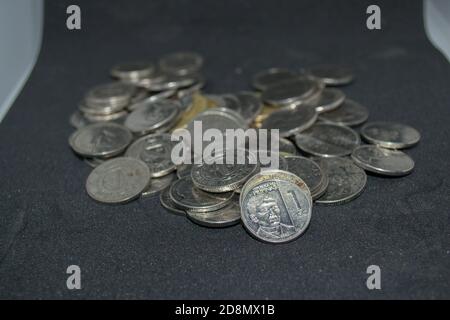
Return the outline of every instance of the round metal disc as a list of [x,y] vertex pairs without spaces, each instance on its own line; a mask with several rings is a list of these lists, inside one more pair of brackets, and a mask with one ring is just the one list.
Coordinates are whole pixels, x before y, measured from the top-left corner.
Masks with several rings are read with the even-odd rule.
[[150,183],[148,187],[142,192],[142,196],[151,196],[158,193],[163,190],[167,188],[171,185],[173,181],[177,180],[177,177],[175,172],[173,172],[169,174],[161,177],[156,178],[152,178]]
[[344,101],[346,97],[345,95],[341,90],[333,88],[325,88],[322,92],[317,102],[313,105],[318,113],[328,112],[333,110],[341,106]]
[[216,228],[220,228],[227,227],[235,225],[240,223],[241,217],[241,212],[239,204],[239,197],[236,195],[234,195],[232,200],[224,207],[218,210],[206,212],[199,212],[188,210],[186,212],[188,218],[195,223],[203,226]]
[[153,63],[149,62],[138,61],[136,62],[128,62],[114,66],[111,70],[111,75],[116,78],[127,80],[141,79],[150,75],[155,71],[155,67]]
[[135,92],[136,88],[132,85],[121,82],[113,82],[93,87],[86,95],[84,100],[85,104],[81,104],[80,108],[82,112],[95,114],[106,114],[118,112],[127,106]]
[[345,67],[336,65],[320,65],[309,68],[307,71],[307,73],[314,77],[318,78],[324,82],[327,85],[331,86],[344,85],[348,84],[352,82],[354,78],[353,74],[351,70]]
[[173,201],[170,196],[170,187],[166,187],[160,194],[160,199],[161,205],[169,211],[178,215],[185,216],[186,212],[178,207]]
[[203,58],[199,54],[192,52],[178,52],[169,54],[162,57],[159,62],[160,69],[166,72],[178,75],[184,75],[193,73],[198,71],[202,67],[203,63]]
[[416,144],[420,141],[420,133],[415,129],[409,126],[398,123],[388,122],[372,122],[365,125],[361,128],[361,135],[367,142],[378,145],[385,148],[396,149],[408,148]]
[[252,82],[253,87],[261,91],[267,90],[271,86],[277,85],[285,81],[295,80],[298,76],[298,75],[286,69],[276,68],[270,68],[270,69],[262,71],[258,73],[253,77]]
[[311,97],[313,94],[317,92],[317,81],[309,78],[304,77],[302,78],[298,78],[294,80],[282,82],[282,83],[268,87],[262,94],[261,99],[268,104],[278,106],[284,106],[292,104],[299,101],[305,100]]
[[359,125],[363,123],[368,119],[369,113],[368,109],[360,104],[354,101],[349,99],[345,99],[343,103],[336,109],[328,112],[321,113],[319,116],[319,120],[329,123],[348,126],[355,126]]

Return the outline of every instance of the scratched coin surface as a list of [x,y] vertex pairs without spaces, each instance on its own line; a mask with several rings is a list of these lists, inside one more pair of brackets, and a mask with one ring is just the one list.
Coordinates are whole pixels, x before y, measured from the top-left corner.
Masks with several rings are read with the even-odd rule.
[[185,216],[186,212],[182,209],[177,206],[170,196],[170,186],[166,188],[160,193],[160,201],[161,205],[169,211],[173,213],[178,215]]
[[132,134],[128,129],[121,125],[109,122],[102,122],[84,126],[72,134],[69,139],[69,144],[76,153],[86,157],[94,158],[95,157],[111,157],[122,153],[132,140]]
[[99,202],[108,203],[121,203],[126,202],[138,197],[150,182],[150,172],[147,166],[140,160],[124,157],[119,157],[105,162],[94,169],[88,177],[86,184],[86,188],[88,195]]
[[197,72],[202,67],[203,63],[203,58],[199,54],[192,52],[177,52],[175,53],[167,54],[160,59],[159,64],[160,68],[164,71],[172,74],[181,75],[185,75]]
[[205,212],[217,210],[226,206],[231,200],[233,196],[233,192],[219,193],[214,193],[206,192],[197,188],[190,177],[184,177],[174,182],[170,188],[170,197],[179,207],[184,209],[199,212]]
[[135,108],[133,112],[130,113],[125,121],[125,126],[134,133],[141,135],[155,131],[175,121],[179,113],[179,106],[176,101],[166,100],[158,100],[160,101],[151,102],[145,101],[140,103],[140,106]]
[[319,65],[308,68],[306,72],[310,75],[319,79],[324,82],[328,86],[333,86],[344,85],[348,84],[352,82],[354,78],[352,71],[348,68],[344,66],[334,65],[327,65]]
[[300,149],[305,152],[312,155],[326,157],[333,157],[350,155],[356,147],[360,144],[360,140],[359,136],[355,131],[348,127],[330,124],[319,123],[309,129],[300,133],[295,136],[295,142]]
[[405,153],[401,151],[382,148],[375,145],[362,145],[355,149],[352,154],[353,161],[359,166],[365,170],[383,175],[394,176],[403,176],[411,173],[414,167],[414,161]]
[[154,195],[169,187],[170,187],[171,183],[177,180],[177,176],[175,172],[172,172],[168,174],[161,177],[153,178],[152,178],[150,183],[146,189],[142,192],[142,196],[146,196],[145,197]]
[[317,118],[317,114],[316,110],[313,106],[307,105],[300,105],[294,108],[284,108],[280,110],[275,111],[268,116],[263,122],[261,126],[262,129],[279,129],[279,133],[280,137],[287,137],[292,136],[307,129],[312,126],[315,122]]
[[283,82],[269,87],[262,93],[261,98],[263,101],[270,105],[281,106],[285,106],[299,101],[306,100],[312,96],[313,94],[317,92],[317,83],[315,80],[308,78],[304,77],[302,78],[297,78],[293,80]]
[[341,106],[344,101],[346,97],[342,90],[331,88],[325,88],[322,92],[317,102],[313,105],[318,113],[328,112],[336,109]]
[[199,212],[188,210],[186,212],[187,217],[192,221],[197,224],[208,227],[219,228],[227,227],[235,225],[240,223],[241,217],[241,212],[239,204],[239,196],[234,195],[232,200],[224,207],[220,209],[214,211],[204,212]]
[[366,173],[349,159],[345,158],[336,157],[334,158],[319,158],[313,159],[318,163],[328,176],[329,181],[328,186],[324,194],[320,198],[316,200],[316,203],[321,204],[327,204],[327,205],[344,203],[353,200],[361,194],[366,184],[367,178]]
[[334,110],[327,112],[321,113],[319,116],[319,120],[329,123],[331,123],[348,126],[355,126],[359,125],[363,123],[367,120],[369,116],[369,112],[367,108],[356,102],[350,99],[345,99],[343,103],[339,107]]
[[403,124],[391,122],[373,122],[365,124],[361,129],[361,134],[364,140],[370,143],[378,145],[385,148],[396,149],[408,148],[418,143],[421,137],[419,132],[415,129],[409,126]]
[[313,200],[319,198],[325,191],[328,185],[328,178],[326,175],[317,163],[310,159],[299,156],[285,156],[288,166],[288,171],[296,175],[302,179],[310,189]]
[[140,160],[147,164],[150,170],[152,177],[161,177],[166,175],[173,171],[175,171],[176,167],[171,158],[172,148],[175,146],[176,142],[171,141],[171,135],[166,133],[164,134],[151,134],[140,138],[131,144],[126,151],[125,156],[135,158]]
[[205,162],[201,164],[194,164],[192,168],[191,176],[196,187],[209,192],[228,192],[240,188],[250,176],[254,174],[258,169],[257,156],[248,150],[240,149],[238,150],[234,150],[233,155],[227,154],[231,151],[226,151],[220,152],[214,156],[205,160]]
[[[312,207],[312,202],[311,195],[306,192],[295,183],[283,177],[287,175],[293,175],[292,179],[302,180],[291,173],[275,170],[262,172],[251,178],[247,183],[249,186],[245,187],[240,197],[241,209],[241,218],[246,229],[250,234],[260,240],[271,243],[281,243],[290,241],[295,239],[305,232],[311,219]],[[270,178],[262,179],[267,172]]]
[[267,89],[271,86],[277,85],[283,82],[296,79],[298,75],[291,71],[286,69],[278,68],[270,68],[270,69],[262,71],[253,76],[252,83],[253,87],[258,90],[263,91]]

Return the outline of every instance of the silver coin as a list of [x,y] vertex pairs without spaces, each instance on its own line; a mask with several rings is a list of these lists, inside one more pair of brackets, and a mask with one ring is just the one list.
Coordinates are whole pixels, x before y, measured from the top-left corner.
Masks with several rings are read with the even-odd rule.
[[69,119],[70,124],[74,127],[78,129],[85,126],[92,123],[87,119],[86,118],[83,113],[82,114],[79,110],[75,110],[77,111],[73,112]]
[[136,107],[132,113],[131,112],[125,121],[125,126],[134,133],[141,135],[151,132],[153,132],[160,128],[165,126],[174,121],[178,117],[180,110],[179,105],[176,101],[168,100],[158,100],[160,101],[151,102],[145,101],[140,103],[140,106]]
[[178,206],[186,210],[189,210],[197,212],[205,212],[217,210],[226,206],[231,200],[233,196],[233,192],[221,193],[211,193],[203,191],[197,188],[190,177],[185,177],[176,181],[171,185],[169,193],[171,198],[176,204]]
[[[287,174],[293,175],[297,179],[302,180],[291,173],[286,173],[278,175],[274,174],[274,179],[260,179],[267,172],[263,172],[250,179],[248,183],[252,185],[251,189],[247,187],[245,192],[241,194],[241,218],[245,227],[251,235],[260,240],[271,243],[282,243],[294,240],[304,233],[310,223],[312,211],[312,200],[310,194],[307,193],[296,184],[282,177]],[[254,184],[253,181],[259,181]]]
[[289,140],[285,138],[280,138],[279,141],[279,153],[282,154],[286,154],[297,155],[298,153],[298,151],[295,145]]
[[317,102],[313,105],[318,113],[328,112],[333,110],[341,106],[344,101],[346,97],[344,93],[341,90],[333,88],[325,88],[322,92]]
[[[261,150],[260,148],[256,154],[258,157],[259,169],[261,170],[276,169],[286,171],[288,170],[288,164],[285,158],[280,155],[279,153],[266,150]],[[278,166],[274,168],[274,163],[272,163],[272,157],[276,157],[278,160]]]
[[111,70],[111,75],[116,78],[128,80],[140,79],[149,76],[155,71],[155,67],[153,63],[141,61],[135,62],[129,62],[121,64],[114,66]]
[[106,159],[96,158],[83,158],[84,162],[88,164],[90,167],[95,168],[102,164],[106,161],[107,161]]
[[277,85],[270,86],[268,89],[262,92],[261,99],[268,104],[278,106],[286,106],[298,102],[304,101],[309,99],[318,92],[318,82],[310,78],[305,77],[283,82]]
[[134,86],[121,82],[113,82],[93,87],[86,95],[84,100],[85,104],[80,105],[80,110],[87,113],[100,114],[107,114],[120,111],[128,105],[136,89]]
[[314,159],[321,167],[328,176],[329,182],[326,192],[315,202],[319,204],[338,204],[347,202],[353,200],[361,194],[366,184],[367,178],[366,173],[349,159],[345,158],[336,157],[334,158],[320,158]]
[[367,108],[358,103],[354,101],[349,99],[345,99],[343,103],[336,109],[328,112],[321,113],[319,116],[319,120],[326,122],[331,123],[348,126],[355,126],[359,125],[363,123],[368,119],[369,113]]
[[280,83],[296,79],[299,76],[293,72],[286,69],[278,68],[270,68],[270,69],[262,71],[258,73],[253,77],[252,82],[253,87],[258,90],[263,91],[268,89],[269,87],[280,84]]
[[328,179],[326,175],[322,170],[318,164],[313,161],[313,160],[298,156],[286,156],[284,157],[287,162],[288,167],[288,171],[296,175],[302,179],[310,189],[313,200],[319,198],[325,191],[327,187],[328,183]]
[[241,219],[241,215],[238,196],[234,195],[232,200],[224,207],[218,210],[206,212],[199,212],[188,210],[186,212],[188,218],[195,223],[203,226],[216,228],[220,228],[227,227],[235,225],[239,223]]
[[178,52],[169,54],[162,57],[159,62],[160,69],[166,72],[178,75],[182,75],[191,74],[196,72],[200,70],[203,64],[203,58],[199,54],[192,52]]
[[190,86],[178,90],[177,94],[180,99],[186,95],[188,95],[189,96],[198,92],[204,87],[206,83],[204,79],[204,77],[201,77],[197,80],[198,82]]
[[91,124],[81,128],[71,135],[69,139],[69,144],[77,154],[87,157],[103,157],[103,158],[115,156],[123,152],[132,140],[132,134],[128,129],[121,125],[109,122],[102,122],[100,123]]
[[241,108],[240,113],[245,120],[249,123],[251,123],[261,111],[263,106],[258,96],[251,92],[241,91],[235,94],[240,103]]
[[130,104],[127,106],[128,110],[131,110],[130,107],[131,106],[140,102],[144,100],[149,97],[148,92],[146,89],[139,87],[137,87],[134,94],[133,95],[130,100]]
[[192,164],[183,164],[178,166],[177,167],[177,175],[179,179],[183,178],[184,177],[189,177],[191,176]]
[[360,143],[359,135],[349,127],[341,126],[333,124],[320,123],[300,133],[295,136],[295,141],[298,147],[303,151],[312,155],[324,157],[334,157],[350,155],[353,151]]
[[178,207],[173,201],[170,196],[170,187],[166,187],[160,194],[160,199],[161,205],[169,211],[178,215],[185,216],[186,212]]
[[[242,149],[240,150],[234,150],[234,155],[230,155],[230,150],[220,152],[210,159],[205,159],[205,162],[201,164],[194,164],[191,173],[192,180],[197,188],[210,192],[216,192],[216,193],[232,191],[242,186],[248,178],[254,174],[258,169],[257,157],[252,153],[247,150]],[[227,162],[228,158],[231,158],[232,163]]]
[[85,114],[84,117],[89,121],[93,123],[96,122],[114,121],[119,122],[118,120],[122,119],[123,120],[128,114],[128,112],[124,111],[120,111],[118,112],[107,115],[105,115]]
[[323,81],[326,85],[331,86],[345,85],[352,82],[354,78],[352,71],[346,67],[342,66],[332,65],[319,65],[307,69],[307,73],[312,76],[317,78]]
[[261,128],[266,129],[280,129],[279,133],[280,137],[285,137],[292,136],[307,129],[312,126],[315,122],[317,118],[317,113],[314,107],[307,105],[300,105],[294,108],[285,108],[273,112],[262,122]]
[[87,194],[94,199],[100,202],[107,203],[121,203],[126,202],[138,197],[150,182],[150,173],[148,167],[141,161],[132,158],[120,157],[105,162],[94,169],[89,176],[86,183]]
[[175,164],[172,162],[171,157],[172,148],[175,146],[176,142],[171,141],[171,134],[151,134],[140,138],[131,144],[126,151],[125,155],[128,157],[136,158],[142,161],[148,165],[152,177],[161,177],[166,175],[175,170],[176,168]]
[[148,84],[146,88],[151,91],[158,91],[156,92],[167,90],[184,88],[192,86],[197,83],[204,81],[201,75],[195,74],[190,74],[181,76],[168,74],[158,80],[154,80]]
[[408,155],[401,151],[382,148],[375,145],[363,145],[355,149],[352,154],[353,161],[359,166],[365,170],[383,175],[392,176],[403,176],[411,173],[414,167],[414,161]]
[[374,122],[364,125],[361,129],[361,135],[367,142],[378,145],[385,148],[394,149],[399,149],[411,147],[419,142],[421,137],[419,132],[415,129],[409,126],[403,124],[390,122]]
[[172,182],[177,180],[177,175],[173,172],[169,174],[161,177],[156,178],[152,178],[150,183],[146,189],[142,192],[142,196],[147,197],[145,196],[150,196],[154,195],[167,188],[172,184]]

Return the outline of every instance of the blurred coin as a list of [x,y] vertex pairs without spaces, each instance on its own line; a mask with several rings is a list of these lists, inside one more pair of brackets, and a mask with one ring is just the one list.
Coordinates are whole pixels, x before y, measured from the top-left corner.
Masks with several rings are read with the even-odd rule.
[[86,187],[88,195],[99,202],[110,203],[123,203],[138,197],[147,186],[150,180],[150,173],[148,168],[143,162],[136,159],[122,157],[106,161],[94,169],[89,176],[86,183]]
[[217,228],[227,227],[235,225],[239,223],[241,219],[241,215],[238,196],[234,195],[232,200],[224,207],[220,209],[214,211],[204,212],[199,212],[188,210],[186,212],[188,218],[195,223],[203,226]]
[[318,88],[318,84],[315,80],[308,78],[304,77],[302,78],[298,78],[294,80],[286,81],[279,84],[268,87],[267,90],[263,91],[261,98],[263,101],[271,105],[282,106],[290,105],[290,104],[308,99],[317,92]]
[[174,171],[171,173],[161,177],[153,178],[152,178],[150,183],[146,189],[142,192],[142,196],[151,196],[158,193],[163,190],[167,188],[171,185],[173,181],[177,180],[177,177]]
[[298,75],[286,69],[278,68],[270,68],[270,69],[262,71],[258,73],[253,77],[252,82],[253,87],[261,91],[267,90],[271,86],[277,85],[285,81],[293,80],[298,77]]
[[313,105],[318,113],[328,112],[333,110],[341,106],[344,101],[346,96],[345,95],[341,90],[332,88],[325,88],[322,92],[317,102]]
[[279,150],[280,154],[290,154],[294,155],[298,154],[298,151],[295,145],[289,140],[285,138],[280,138],[279,141]]
[[307,69],[306,73],[321,80],[328,86],[333,86],[344,85],[348,84],[352,82],[354,77],[352,71],[344,66],[332,65],[318,65]]
[[173,201],[170,197],[170,192],[169,194],[170,187],[166,187],[160,194],[160,199],[161,205],[169,211],[178,215],[185,216],[186,212],[178,207]]
[[359,125],[363,123],[368,119],[369,113],[367,108],[358,103],[354,101],[349,99],[345,99],[344,101],[337,109],[319,114],[319,120],[330,123],[349,126],[355,126]]
[[190,74],[181,76],[179,75],[172,75],[168,74],[158,80],[154,80],[154,81],[148,84],[146,88],[151,91],[161,91],[173,89],[185,88],[193,85],[200,82],[204,82],[203,77],[197,74]]
[[[133,111],[140,107],[144,104],[156,102],[161,100],[165,100],[170,98],[176,94],[176,90],[175,89],[171,89],[169,90],[161,91],[156,93],[152,93],[151,95],[146,94],[146,95],[147,96],[139,101],[129,103],[131,104],[127,107],[129,111]],[[147,92],[144,88],[143,90]]]
[[192,164],[184,164],[177,166],[177,175],[179,179],[180,179],[184,177],[191,177]]
[[314,159],[326,173],[329,180],[328,186],[323,196],[316,200],[316,203],[321,204],[338,204],[347,202],[352,200],[360,195],[366,185],[367,177],[364,171],[353,163],[350,159],[346,158],[335,157],[333,158],[320,158]]
[[171,134],[151,134],[140,138],[131,144],[126,151],[125,155],[128,157],[136,158],[142,161],[148,165],[152,177],[161,177],[166,175],[173,171],[175,171],[176,167],[171,158],[172,149],[176,143],[171,141]]
[[280,137],[285,137],[292,136],[307,129],[312,126],[315,122],[317,118],[317,113],[314,107],[307,105],[300,105],[294,108],[284,108],[274,112],[267,117],[262,123],[261,128],[266,129],[280,129],[279,133]]
[[120,111],[115,113],[107,115],[103,115],[85,114],[84,116],[88,121],[93,122],[98,122],[113,121],[120,122],[116,120],[118,120],[122,118],[124,119],[128,114],[128,112],[124,111]]
[[73,112],[69,119],[70,124],[74,127],[78,129],[87,125],[91,123],[79,110],[75,110],[77,111]]
[[185,177],[176,181],[171,185],[169,193],[172,200],[180,207],[186,210],[189,210],[197,212],[205,212],[217,210],[226,206],[231,200],[234,192],[220,193],[211,193],[200,190],[194,185],[190,177]]
[[178,52],[169,54],[162,57],[159,62],[160,69],[166,72],[178,75],[182,75],[191,74],[199,71],[203,64],[203,58],[199,54],[192,52]]
[[382,148],[375,145],[363,145],[355,149],[352,154],[352,158],[355,163],[363,169],[372,172],[383,175],[392,176],[403,176],[411,173],[414,167],[414,161],[408,155],[401,151]]
[[106,159],[96,158],[84,158],[84,162],[88,164],[90,167],[94,168],[100,165],[106,161],[107,161]]
[[372,122],[365,125],[361,128],[361,135],[367,142],[378,145],[385,148],[396,149],[408,148],[418,143],[421,137],[419,132],[415,129],[409,126],[403,124],[391,122]]
[[99,85],[90,90],[86,95],[84,100],[85,104],[81,104],[80,108],[82,112],[95,114],[108,114],[118,112],[127,106],[135,92],[136,88],[132,85],[120,82],[113,82],[110,83]]
[[139,62],[129,62],[121,64],[114,66],[111,70],[111,75],[116,78],[128,80],[140,79],[148,76],[152,74],[155,70],[154,65],[150,62],[145,62],[141,61]]
[[324,157],[333,157],[350,155],[353,151],[360,143],[360,139],[358,134],[348,127],[331,124],[320,123],[300,133],[295,136],[295,141],[298,147],[303,151],[312,155]]
[[69,144],[76,153],[86,157],[111,157],[119,154],[125,150],[125,149],[130,143],[132,139],[132,134],[128,129],[121,125],[109,122],[103,122],[99,123],[91,124],[81,128],[71,135],[69,139]]
[[256,117],[260,112],[262,108],[262,104],[258,96],[251,92],[241,91],[235,94],[235,95],[239,101],[241,108],[240,113],[245,120],[250,124]]

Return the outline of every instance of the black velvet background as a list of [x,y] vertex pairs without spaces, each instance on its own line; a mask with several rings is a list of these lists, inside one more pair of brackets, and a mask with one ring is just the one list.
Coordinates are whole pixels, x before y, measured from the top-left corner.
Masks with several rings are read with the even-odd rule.
[[[254,299],[329,298],[450,298],[449,154],[450,86],[450,65],[428,41],[423,29],[421,1],[376,1],[382,11],[382,31],[366,30],[366,7],[374,1],[261,1],[54,1],[46,2],[45,34],[39,60],[26,86],[0,126],[0,298],[245,298]],[[296,69],[320,62],[349,64],[353,67],[357,78],[354,84],[344,88],[347,95],[370,108],[370,120],[389,120],[407,123],[420,130],[423,136],[419,146],[406,151],[416,162],[416,171],[404,178],[369,177],[366,191],[354,202],[334,207],[315,207],[310,229],[299,240],[283,245],[267,245],[254,240],[239,226],[221,230],[202,228],[161,208],[158,197],[143,199],[119,207],[97,204],[86,195],[84,184],[91,169],[70,151],[67,140],[72,130],[67,120],[85,91],[95,84],[107,81],[109,68],[117,62],[145,58],[155,59],[161,55],[175,50],[195,50],[205,57],[204,72],[208,80],[206,91],[219,93],[248,88],[252,73],[272,65]],[[66,30],[66,6],[77,3],[82,8],[82,31]],[[82,291],[69,291],[66,287],[66,268],[72,264],[80,265],[82,272]],[[369,291],[366,287],[366,268],[372,264],[380,265],[382,272],[382,291]]]

